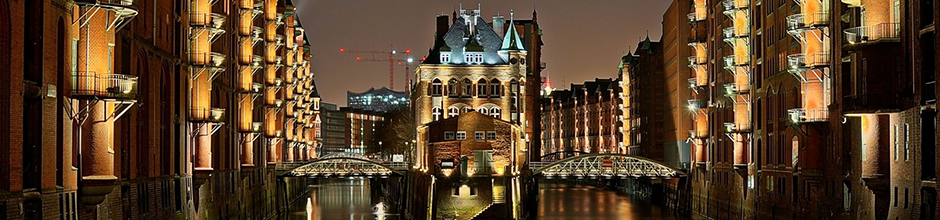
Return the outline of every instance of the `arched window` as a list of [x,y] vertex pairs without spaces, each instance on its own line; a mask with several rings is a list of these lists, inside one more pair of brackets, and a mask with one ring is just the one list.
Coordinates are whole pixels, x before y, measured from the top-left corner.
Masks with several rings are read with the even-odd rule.
[[499,80],[497,79],[492,79],[494,80],[490,81],[490,96],[500,97],[501,95],[501,85]]
[[481,114],[488,115],[488,111],[489,112],[487,108],[486,107],[482,107],[478,109],[480,110],[479,111]]
[[448,82],[447,89],[448,87],[448,95],[451,96],[455,96],[457,95],[457,91],[456,91],[458,87],[457,80],[455,79],[450,79]]
[[463,81],[463,86],[464,90],[462,92],[462,96],[465,97],[470,97],[472,94],[472,90],[473,86],[471,81],[469,79],[465,78]]
[[496,118],[500,118],[500,114],[501,110],[497,107],[492,107],[490,110],[489,115]]
[[429,93],[433,96],[440,96],[442,91],[442,83],[440,79],[434,79],[432,83],[431,92]]
[[440,118],[442,114],[442,109],[439,107],[433,107],[432,111],[433,121],[441,120],[440,119]]
[[459,108],[455,107],[450,107],[449,110],[448,116],[451,117],[455,117],[459,115]]
[[462,113],[467,113],[473,111],[473,109],[468,106],[464,106],[466,107],[463,107]]
[[487,92],[487,81],[483,79],[480,79],[477,83],[477,89],[476,93],[477,97],[486,97],[487,95],[486,90]]

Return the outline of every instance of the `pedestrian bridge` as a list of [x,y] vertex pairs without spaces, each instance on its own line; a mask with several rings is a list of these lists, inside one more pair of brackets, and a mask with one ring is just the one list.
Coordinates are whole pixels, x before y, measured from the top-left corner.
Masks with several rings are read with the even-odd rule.
[[335,154],[333,155],[327,155],[318,159],[301,164],[296,164],[292,166],[285,166],[279,167],[279,176],[302,177],[316,177],[320,178],[341,177],[386,177],[392,175],[403,175],[403,171],[408,169],[408,165],[402,162],[396,163],[392,162],[386,163],[375,161],[358,154]]
[[541,176],[547,178],[611,178],[642,177],[669,178],[684,176],[687,174],[678,169],[648,158],[627,155],[615,154],[582,154],[577,156],[558,160],[551,162],[530,162],[529,167],[533,171],[532,176]]

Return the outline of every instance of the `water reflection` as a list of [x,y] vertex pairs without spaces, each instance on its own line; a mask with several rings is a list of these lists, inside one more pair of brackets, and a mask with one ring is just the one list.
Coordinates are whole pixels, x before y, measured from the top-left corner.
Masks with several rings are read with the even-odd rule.
[[650,201],[629,198],[629,195],[591,186],[560,183],[540,183],[537,219],[549,220],[560,219],[621,219],[625,220],[636,219],[654,219],[673,220],[688,219],[688,218],[675,215],[672,210],[660,205],[655,205]]
[[309,196],[305,202],[299,201],[291,207],[291,212],[282,219],[298,220],[302,219],[313,220],[329,220],[334,219],[355,220],[359,219],[363,220],[367,219],[394,220],[399,218],[398,214],[390,213],[390,207],[388,207],[381,197],[373,194],[368,179],[362,178],[352,178],[348,179],[320,179],[318,183],[313,185]]

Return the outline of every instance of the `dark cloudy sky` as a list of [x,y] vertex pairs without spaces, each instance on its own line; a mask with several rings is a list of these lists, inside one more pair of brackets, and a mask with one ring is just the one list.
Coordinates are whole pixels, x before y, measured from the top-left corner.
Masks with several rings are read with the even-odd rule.
[[[531,19],[533,9],[537,10],[539,23],[544,34],[543,61],[547,63],[546,72],[555,86],[567,87],[568,83],[579,83],[586,80],[615,77],[617,65],[621,56],[649,32],[650,38],[657,42],[661,35],[662,14],[672,1],[666,0],[511,0],[487,0],[469,1],[447,0],[294,0],[313,52],[312,67],[323,100],[345,106],[347,90],[359,92],[375,87],[388,86],[388,62],[356,62],[357,54],[340,54],[339,48],[353,49],[358,45],[362,49],[370,49],[375,45],[376,49],[387,50],[392,44],[400,51],[411,49],[414,57],[418,59],[426,55],[428,48],[432,45],[436,15],[443,13],[449,15],[462,3],[464,8],[477,8],[478,3],[482,5],[482,13],[488,22],[497,13],[508,16],[511,8],[515,11],[515,17],[519,19]],[[404,89],[404,67],[396,66],[395,90]]]

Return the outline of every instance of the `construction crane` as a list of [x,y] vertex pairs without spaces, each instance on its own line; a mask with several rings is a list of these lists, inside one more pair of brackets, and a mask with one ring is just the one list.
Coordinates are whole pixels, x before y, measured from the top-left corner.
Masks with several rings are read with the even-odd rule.
[[373,44],[373,49],[369,50],[360,50],[358,47],[354,50],[347,50],[344,48],[340,48],[340,53],[362,54],[366,54],[366,56],[357,56],[356,60],[360,62],[389,62],[389,89],[394,90],[394,71],[396,63],[400,66],[405,65],[405,76],[406,92],[409,92],[408,86],[410,79],[409,73],[410,63],[414,61],[410,55],[411,49],[405,50],[404,54],[399,53],[394,47],[394,45],[390,45],[390,50],[384,51],[376,50]]

